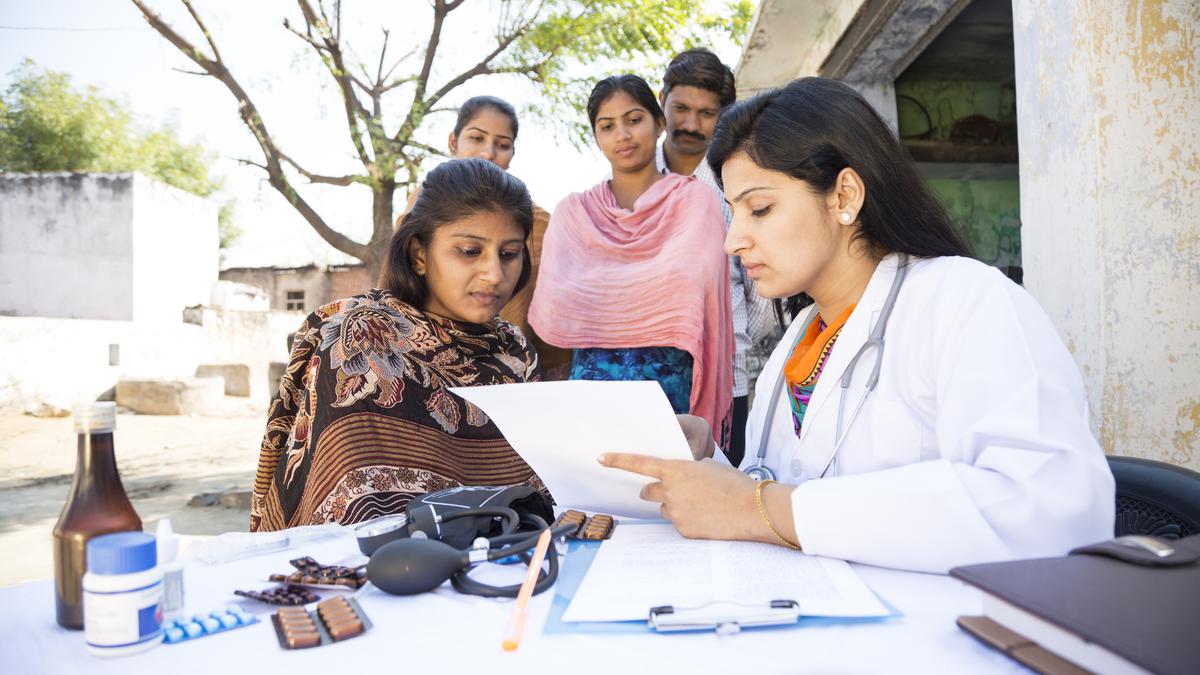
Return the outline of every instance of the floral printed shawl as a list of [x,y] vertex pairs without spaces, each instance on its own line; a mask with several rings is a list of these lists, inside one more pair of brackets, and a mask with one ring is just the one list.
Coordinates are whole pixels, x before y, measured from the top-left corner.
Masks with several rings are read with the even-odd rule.
[[413,496],[451,486],[526,484],[545,489],[531,469],[511,448],[482,410],[446,391],[446,387],[522,382],[537,379],[537,356],[518,331],[504,320],[478,326],[424,313],[379,289],[329,304],[312,313],[296,333],[288,366],[270,410],[254,485],[250,529],[256,531],[330,522],[353,523],[401,511]]

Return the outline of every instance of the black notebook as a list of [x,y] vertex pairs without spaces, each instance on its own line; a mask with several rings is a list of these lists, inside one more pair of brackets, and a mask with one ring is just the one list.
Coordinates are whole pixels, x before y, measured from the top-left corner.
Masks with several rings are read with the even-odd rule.
[[[951,575],[984,591],[983,612],[989,621],[960,620],[961,627],[1025,663],[1017,651],[1025,647],[1047,651],[1083,669],[1099,672],[1151,672],[1166,675],[1195,675],[1200,672],[1200,535],[1174,541],[1128,538],[1081,548],[1064,557],[974,565],[951,569]],[[977,627],[996,624],[1018,635],[1014,638],[989,639]]]

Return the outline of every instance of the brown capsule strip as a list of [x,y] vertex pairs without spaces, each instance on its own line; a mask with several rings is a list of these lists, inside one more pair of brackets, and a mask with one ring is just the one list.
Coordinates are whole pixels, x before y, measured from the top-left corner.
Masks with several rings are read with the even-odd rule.
[[328,626],[328,630],[331,637],[335,640],[340,640],[355,636],[363,632],[363,625],[361,621],[354,619],[349,621]]
[[293,649],[300,648],[311,647],[320,643],[320,635],[314,630],[312,631],[299,632],[293,633],[289,632],[286,636],[286,640],[289,647]]
[[350,622],[362,622],[357,613],[348,605],[344,606],[335,606],[327,608],[323,611],[319,611],[320,615],[326,626],[330,626]]

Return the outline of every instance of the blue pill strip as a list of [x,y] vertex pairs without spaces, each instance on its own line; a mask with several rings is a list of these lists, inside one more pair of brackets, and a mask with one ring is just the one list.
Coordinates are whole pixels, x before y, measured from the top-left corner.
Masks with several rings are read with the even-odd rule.
[[163,626],[165,643],[172,644],[219,633],[259,623],[260,619],[237,607],[229,607],[222,610],[196,615],[188,619],[183,619],[167,622]]

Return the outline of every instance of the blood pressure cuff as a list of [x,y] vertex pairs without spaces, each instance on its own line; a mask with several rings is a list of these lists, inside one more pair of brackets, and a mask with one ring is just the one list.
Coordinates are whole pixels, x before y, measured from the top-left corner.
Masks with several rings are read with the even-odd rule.
[[430,539],[438,539],[458,549],[467,549],[477,537],[489,537],[501,534],[501,524],[490,516],[466,517],[439,524],[433,514],[444,517],[460,510],[480,508],[511,508],[521,516],[534,515],[541,517],[546,523],[553,522],[554,516],[550,502],[540,491],[527,486],[459,486],[419,496],[410,501],[406,508],[411,530],[422,530]]

